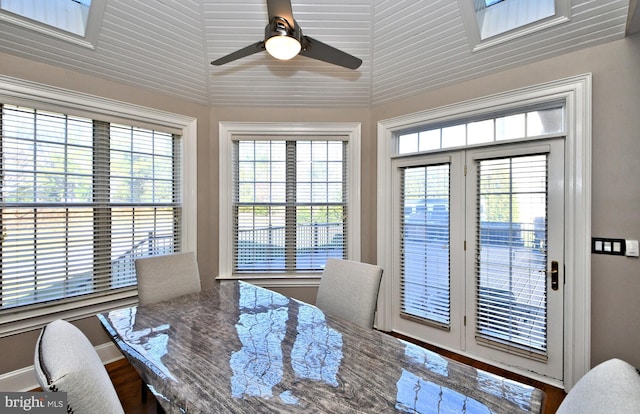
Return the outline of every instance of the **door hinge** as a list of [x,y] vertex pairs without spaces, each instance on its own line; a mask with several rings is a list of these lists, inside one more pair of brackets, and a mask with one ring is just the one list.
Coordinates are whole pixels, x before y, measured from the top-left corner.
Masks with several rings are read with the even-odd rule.
[[467,249],[467,241],[465,240],[464,239],[463,246],[464,251],[468,250]]
[[463,323],[465,327],[467,324],[467,319],[466,314],[463,318]]
[[465,165],[464,168],[464,176],[467,176],[467,165]]

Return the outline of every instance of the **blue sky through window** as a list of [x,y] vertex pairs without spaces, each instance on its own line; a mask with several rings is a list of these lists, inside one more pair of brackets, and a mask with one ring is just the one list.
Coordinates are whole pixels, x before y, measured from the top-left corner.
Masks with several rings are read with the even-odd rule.
[[89,12],[91,6],[92,0],[47,0],[46,2],[39,0],[0,0],[0,9],[52,27],[81,36],[85,36],[86,32]]

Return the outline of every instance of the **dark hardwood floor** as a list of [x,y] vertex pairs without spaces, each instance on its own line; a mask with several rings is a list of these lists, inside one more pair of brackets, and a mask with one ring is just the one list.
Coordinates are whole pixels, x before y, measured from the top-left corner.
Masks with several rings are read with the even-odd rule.
[[[110,376],[127,414],[156,414],[156,402],[152,394],[147,391],[147,402],[142,404],[141,393],[141,379],[135,370],[124,358],[106,366]],[[565,396],[564,391],[546,384],[471,359],[406,337],[394,335],[422,346],[454,360],[462,362],[492,373],[542,389],[546,394],[543,410],[543,414],[554,414]]]
[[157,403],[154,396],[145,388],[147,394],[146,403],[142,403],[142,381],[139,375],[126,359],[122,359],[106,365],[107,370],[115,387],[126,414],[157,414]]

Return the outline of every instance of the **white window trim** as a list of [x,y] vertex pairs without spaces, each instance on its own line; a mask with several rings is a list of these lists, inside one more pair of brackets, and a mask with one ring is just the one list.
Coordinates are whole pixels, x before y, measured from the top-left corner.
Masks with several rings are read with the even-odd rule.
[[318,286],[320,275],[316,273],[304,274],[300,273],[292,274],[251,274],[233,275],[233,235],[233,217],[232,213],[233,195],[233,166],[232,159],[233,137],[237,135],[271,135],[275,137],[290,136],[346,136],[349,146],[347,163],[348,181],[347,199],[349,215],[347,227],[348,234],[347,245],[348,258],[352,260],[360,260],[360,158],[361,123],[281,123],[273,122],[261,123],[219,122],[220,147],[219,152],[219,189],[220,199],[219,224],[219,273],[216,279],[241,279],[262,280],[258,283],[262,286],[294,287],[305,286]]
[[[488,113],[547,102],[561,100],[565,102],[566,109],[565,194],[565,209],[573,213],[565,217],[565,284],[570,287],[565,290],[564,353],[564,380],[562,384],[552,384],[562,386],[568,391],[590,369],[591,347],[591,254],[590,248],[591,230],[591,109],[591,73],[458,103],[434,109],[380,121],[378,125],[377,206],[377,252],[378,264],[384,268],[388,277],[383,278],[378,306],[377,327],[382,330],[392,330],[393,294],[393,271],[396,267],[393,251],[399,247],[394,244],[392,220],[393,200],[387,195],[392,193],[392,159],[395,155],[394,144],[394,132],[414,126],[451,119],[464,118],[471,114]],[[545,378],[539,378],[546,382],[552,382]]]
[[[182,194],[183,205],[182,216],[183,251],[196,251],[197,231],[197,163],[197,120],[192,117],[176,114],[82,93],[0,75],[0,102],[8,104],[31,106],[40,109],[46,108],[73,115],[87,114],[138,124],[142,123],[170,129],[181,133],[183,141],[182,166],[181,176],[183,177]],[[137,303],[137,292],[133,289],[115,294],[108,294],[75,302],[62,304],[54,304],[12,314],[0,316],[0,337],[37,329],[54,320],[60,318],[71,320],[84,318],[106,310]]]

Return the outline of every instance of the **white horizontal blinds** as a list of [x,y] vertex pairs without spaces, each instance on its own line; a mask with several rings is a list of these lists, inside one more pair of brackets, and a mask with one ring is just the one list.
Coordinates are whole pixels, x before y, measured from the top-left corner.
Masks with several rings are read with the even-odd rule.
[[284,269],[285,262],[286,194],[286,170],[287,154],[285,141],[234,141],[234,224],[233,228],[234,244],[234,272],[279,271]]
[[[132,250],[133,242],[120,254],[117,250],[121,234],[130,239],[134,216],[130,201],[114,203],[110,196],[110,167],[119,168],[117,157],[111,157],[110,138],[113,129],[108,123],[27,108],[4,105],[1,113],[2,125],[2,194],[0,219],[3,233],[1,264],[2,275],[1,310],[57,300],[76,298],[88,294],[102,295],[114,288],[135,285],[135,275],[130,261],[124,266],[126,253]],[[150,203],[145,209],[159,211],[146,216],[152,217],[156,226],[167,207],[174,211],[176,204],[170,202],[158,208]],[[173,144],[169,144],[169,157],[173,158]],[[138,190],[145,188],[143,182],[136,182]],[[172,229],[174,220],[171,212],[169,221]]]
[[323,269],[328,257],[346,258],[346,224],[347,210],[346,181],[347,173],[346,156],[347,144],[342,141],[296,141],[296,169],[295,173],[296,183],[295,215],[297,232],[296,237],[296,270],[301,271],[311,271]]
[[92,173],[93,151],[91,120],[68,117],[64,115],[5,105],[2,111],[2,256],[2,309],[82,294],[92,290],[92,262],[90,253],[93,249],[92,208]]
[[179,137],[168,133],[122,125],[111,124],[109,133],[110,137],[110,180],[109,205],[111,216],[111,225],[110,249],[103,249],[109,252],[108,260],[112,265],[113,282],[115,286],[135,284],[135,274],[132,261],[137,257],[168,254],[181,250],[179,229],[181,213],[180,182],[180,152]]
[[547,348],[547,291],[545,270],[547,259],[546,245],[547,189],[548,176],[547,155],[539,155],[510,157],[478,161],[478,181],[476,250],[476,285],[477,335],[479,339],[498,343],[502,346],[511,347],[514,352],[524,351],[530,353],[544,355]]
[[328,257],[346,257],[346,159],[347,143],[340,140],[314,139],[303,138],[296,140],[256,140],[250,139],[234,141],[234,273],[318,271],[322,269]]
[[403,168],[401,172],[401,189],[403,210],[401,214],[402,231],[401,246],[401,316],[443,328],[450,329],[450,254],[449,245],[450,233],[449,218],[450,196],[450,163],[443,164]]

